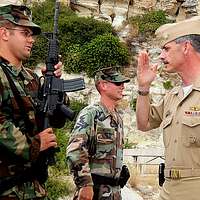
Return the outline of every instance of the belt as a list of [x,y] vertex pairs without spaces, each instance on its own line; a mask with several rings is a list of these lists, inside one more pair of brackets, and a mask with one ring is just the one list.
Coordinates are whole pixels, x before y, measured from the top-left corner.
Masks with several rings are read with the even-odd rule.
[[200,176],[200,169],[165,169],[164,172],[164,174],[166,178],[177,179],[191,177],[196,177]]

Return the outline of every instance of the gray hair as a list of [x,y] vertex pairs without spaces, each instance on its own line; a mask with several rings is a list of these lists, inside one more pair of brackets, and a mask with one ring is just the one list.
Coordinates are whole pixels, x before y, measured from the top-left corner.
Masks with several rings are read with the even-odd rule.
[[180,37],[176,39],[175,40],[176,43],[181,43],[186,41],[190,41],[191,44],[195,50],[199,53],[200,53],[200,35],[194,34],[190,34],[192,35],[188,35]]

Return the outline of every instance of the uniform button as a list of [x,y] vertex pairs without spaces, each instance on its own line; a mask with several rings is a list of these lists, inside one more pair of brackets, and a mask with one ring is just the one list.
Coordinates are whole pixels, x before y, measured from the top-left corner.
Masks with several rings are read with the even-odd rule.
[[176,124],[179,124],[179,121],[176,121]]
[[175,158],[173,158],[173,161],[175,161]]
[[174,143],[177,143],[177,140],[175,138]]
[[189,139],[190,143],[193,144],[196,142],[197,138],[194,136],[190,136]]

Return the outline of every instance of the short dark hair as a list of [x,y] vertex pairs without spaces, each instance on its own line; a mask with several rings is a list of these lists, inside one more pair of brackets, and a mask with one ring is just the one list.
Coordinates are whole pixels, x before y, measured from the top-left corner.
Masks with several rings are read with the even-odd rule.
[[181,43],[186,41],[190,41],[191,43],[191,44],[195,50],[199,53],[200,53],[200,35],[194,34],[190,34],[192,35],[188,35],[180,37],[176,39],[175,40],[176,43]]

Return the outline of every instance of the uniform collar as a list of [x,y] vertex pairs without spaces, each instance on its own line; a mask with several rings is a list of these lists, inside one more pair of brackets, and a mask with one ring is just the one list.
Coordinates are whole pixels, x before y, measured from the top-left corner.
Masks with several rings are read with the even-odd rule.
[[115,115],[118,113],[118,109],[116,108],[115,107],[115,112],[112,112],[109,110],[108,109],[102,102],[98,102],[99,107],[100,106],[105,117],[106,118],[110,116],[118,123],[118,117],[117,116],[119,115]]
[[102,102],[98,102],[98,104],[101,108],[106,118],[110,115],[112,114],[110,112],[107,108]]
[[[195,90],[200,91],[200,78],[198,79],[193,83],[192,90]],[[182,86],[179,86],[172,89],[172,94],[178,94],[181,89],[182,91]]]
[[34,79],[34,77],[23,67],[22,66],[21,71],[22,75],[24,76],[25,80],[29,81],[28,82]]
[[17,68],[15,67],[10,63],[8,63],[10,62],[4,59],[5,58],[0,57],[0,59],[4,64],[13,76],[15,77],[19,76],[20,73],[20,71],[26,81],[30,82],[30,81],[34,79],[30,73],[22,66],[21,68]]
[[194,83],[192,89],[194,89],[200,91],[200,78],[198,78]]

